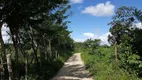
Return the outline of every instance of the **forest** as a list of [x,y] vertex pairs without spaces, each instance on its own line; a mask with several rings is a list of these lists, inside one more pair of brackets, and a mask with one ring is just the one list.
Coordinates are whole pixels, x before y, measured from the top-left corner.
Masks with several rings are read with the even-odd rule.
[[[67,22],[68,24],[70,22],[65,20],[71,15],[71,12],[66,13],[67,11],[70,7],[69,2],[66,0],[0,0],[0,32],[0,52],[1,50],[0,57],[0,76],[1,80],[47,80],[55,75],[58,70],[62,67],[64,60],[65,62],[72,53],[73,49],[73,38],[72,40],[70,36],[71,32],[71,31],[68,30]],[[3,38],[2,37],[2,27],[6,27],[10,29],[7,32],[10,37],[9,42],[4,42]]]
[[[110,23],[107,24],[111,26],[108,32],[112,33],[108,36],[108,41],[110,45],[101,45],[101,39],[88,39],[83,42],[75,42],[71,37],[72,32],[68,28],[68,23],[72,23],[66,19],[71,16],[72,12],[68,10],[72,7],[71,6],[68,0],[0,0],[0,79],[3,80],[49,80],[57,74],[57,73],[72,54],[76,52],[81,52],[81,57],[85,64],[85,68],[89,71],[95,80],[142,80],[142,38],[141,36],[142,32],[142,28],[137,27],[136,23],[142,23],[142,11],[135,7],[129,7],[123,6],[117,9],[114,14]],[[2,33],[2,28],[5,27],[9,29],[6,33],[10,36],[9,42],[4,41]]]
[[142,53],[141,55],[142,49],[142,39],[141,35],[142,33],[142,29],[136,26],[135,23],[142,23],[142,10],[140,10],[134,7],[130,7],[122,6],[116,10],[115,14],[112,18],[112,21],[107,25],[111,25],[111,28],[109,30],[111,34],[108,37],[108,43],[109,41],[110,45],[100,45],[101,41],[100,39],[87,39],[87,40],[83,42],[79,42],[75,43],[75,50],[82,53],[82,58],[85,63],[86,67],[91,73],[95,80],[141,80],[142,78]]

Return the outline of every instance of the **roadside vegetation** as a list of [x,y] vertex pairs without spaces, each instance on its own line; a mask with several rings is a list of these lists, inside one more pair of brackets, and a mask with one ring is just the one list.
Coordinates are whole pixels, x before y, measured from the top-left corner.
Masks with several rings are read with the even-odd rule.
[[141,35],[142,33],[142,29],[137,27],[136,23],[142,23],[142,11],[134,7],[127,7],[123,6],[119,8],[118,9],[112,19],[112,22],[109,23],[110,27],[111,25],[110,32],[111,33],[108,37],[108,42],[110,43],[109,47],[108,45],[100,45],[100,42],[102,42],[98,39],[87,39],[87,40],[83,42],[79,42],[75,43],[75,50],[82,53],[82,58],[85,63],[86,67],[90,72],[94,78],[94,80],[141,80],[142,78],[142,47],[142,39]]
[[[69,1],[67,0],[0,0],[0,79],[3,80],[48,80],[57,73],[57,72],[62,66],[67,59],[72,55],[73,47],[73,39],[70,38],[71,31],[68,30],[68,26],[66,25],[70,22],[66,20],[71,13],[70,12],[66,13],[69,8],[70,8]],[[8,33],[9,37],[9,41],[5,41],[2,37],[2,26],[7,28],[6,33]]]

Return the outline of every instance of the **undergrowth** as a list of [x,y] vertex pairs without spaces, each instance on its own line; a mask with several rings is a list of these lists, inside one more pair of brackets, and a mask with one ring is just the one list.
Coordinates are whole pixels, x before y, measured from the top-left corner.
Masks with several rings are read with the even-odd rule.
[[19,79],[22,80],[44,80],[45,79],[49,80],[56,75],[59,70],[61,69],[64,64],[64,62],[74,53],[72,52],[68,52],[70,53],[63,54],[59,56],[58,57],[58,58],[52,60],[52,58],[49,62],[45,62],[44,65],[45,68],[42,70],[45,70],[40,72],[45,75],[41,75],[41,76],[37,74],[38,75],[35,75],[34,71],[32,76],[32,74],[30,75],[23,76]]
[[82,52],[81,56],[85,64],[87,69],[89,70],[92,75],[94,79],[95,80],[140,80],[139,78],[134,75],[136,74],[130,74],[125,70],[122,68],[118,67],[119,63],[120,62],[116,63],[115,64],[114,58],[114,54],[113,47],[106,48],[104,47],[98,47],[100,48],[96,49],[91,53],[90,54],[89,50],[86,50],[82,51]]

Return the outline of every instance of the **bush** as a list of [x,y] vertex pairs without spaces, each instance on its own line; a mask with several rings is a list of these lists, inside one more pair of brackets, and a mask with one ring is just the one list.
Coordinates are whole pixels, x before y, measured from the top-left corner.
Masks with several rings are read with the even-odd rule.
[[106,48],[104,47],[100,47],[96,50],[94,50],[94,52],[97,51],[97,53],[89,54],[89,53],[86,49],[86,52],[82,52],[81,56],[83,60],[85,63],[86,67],[90,72],[94,78],[96,80],[139,80],[141,79],[137,78],[135,74],[129,74],[125,69],[121,68],[119,68],[119,64],[118,63],[116,64],[114,60],[114,54],[113,47]]

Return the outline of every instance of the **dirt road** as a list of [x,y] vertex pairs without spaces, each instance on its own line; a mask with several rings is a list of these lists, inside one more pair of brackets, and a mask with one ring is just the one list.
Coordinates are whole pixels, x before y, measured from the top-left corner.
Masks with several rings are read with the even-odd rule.
[[78,53],[74,54],[72,57],[71,56],[67,62],[65,62],[64,66],[63,66],[56,76],[52,79],[50,80],[93,80],[90,76],[88,71],[84,69],[86,68],[85,67],[83,61],[81,59],[80,53]]

